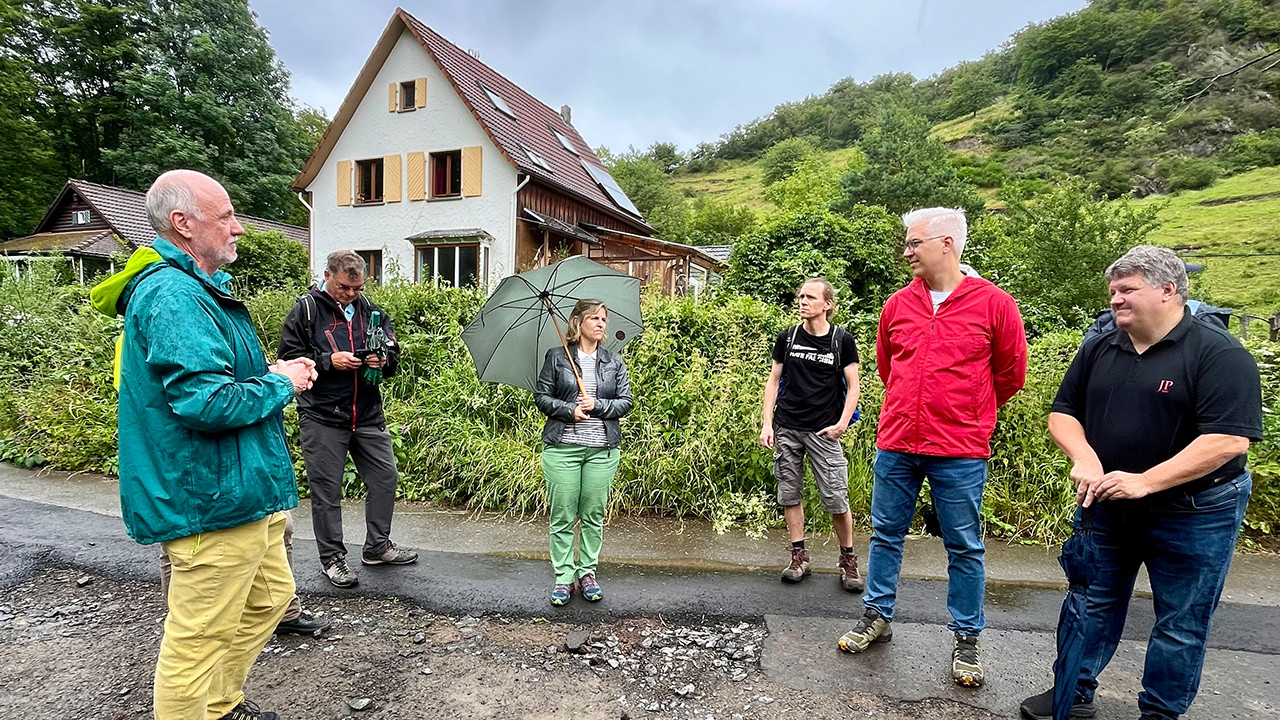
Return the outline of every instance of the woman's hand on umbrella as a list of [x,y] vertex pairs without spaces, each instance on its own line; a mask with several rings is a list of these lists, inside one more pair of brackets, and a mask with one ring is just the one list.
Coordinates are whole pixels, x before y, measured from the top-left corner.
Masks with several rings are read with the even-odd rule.
[[584,395],[580,395],[578,401],[578,406],[588,413],[594,409],[595,405],[594,398]]
[[582,409],[581,405],[575,405],[573,412],[574,422],[582,422],[589,419],[587,412]]

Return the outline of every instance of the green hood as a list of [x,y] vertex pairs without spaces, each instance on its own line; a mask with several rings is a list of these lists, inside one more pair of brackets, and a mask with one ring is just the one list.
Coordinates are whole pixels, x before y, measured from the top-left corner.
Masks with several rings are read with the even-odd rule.
[[157,251],[150,247],[141,247],[133,253],[122,270],[112,275],[91,290],[90,298],[92,306],[107,317],[115,317],[124,311],[118,303],[128,285],[146,268],[153,263],[164,260]]

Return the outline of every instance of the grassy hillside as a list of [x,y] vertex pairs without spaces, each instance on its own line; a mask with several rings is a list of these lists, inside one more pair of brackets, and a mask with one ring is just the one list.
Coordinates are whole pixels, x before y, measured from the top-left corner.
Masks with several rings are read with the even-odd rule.
[[1264,316],[1280,311],[1280,168],[1261,169],[1227,178],[1204,190],[1185,192],[1171,198],[1152,197],[1142,201],[1168,203],[1161,214],[1162,226],[1150,236],[1154,243],[1170,247],[1185,255],[1188,261],[1203,263],[1206,269],[1193,282],[1193,291],[1208,301]]
[[[670,183],[682,192],[712,198],[718,201],[748,207],[759,213],[771,207],[770,203],[765,199],[761,168],[757,162],[734,161],[721,170],[703,173],[682,173],[671,176]],[[860,151],[855,148],[846,148],[822,153],[829,165],[841,170],[847,169],[850,163],[860,157]]]

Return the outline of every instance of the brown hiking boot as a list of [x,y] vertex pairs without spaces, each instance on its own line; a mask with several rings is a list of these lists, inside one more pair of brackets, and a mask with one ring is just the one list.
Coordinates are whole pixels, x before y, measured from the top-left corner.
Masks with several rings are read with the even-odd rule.
[[857,563],[856,554],[851,552],[846,554],[842,550],[838,564],[841,587],[848,592],[862,592],[866,586],[859,572]]
[[810,559],[809,554],[806,549],[791,547],[791,560],[789,566],[781,573],[781,581],[788,583],[799,583],[803,578],[811,573],[810,566]]

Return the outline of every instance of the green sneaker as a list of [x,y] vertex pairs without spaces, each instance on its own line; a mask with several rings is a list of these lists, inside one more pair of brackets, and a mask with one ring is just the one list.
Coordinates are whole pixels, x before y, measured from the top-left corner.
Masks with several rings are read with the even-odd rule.
[[872,643],[883,643],[892,641],[892,630],[890,621],[886,619],[875,609],[868,607],[853,629],[844,634],[838,641],[839,648],[843,651],[851,653],[857,653],[865,651]]

